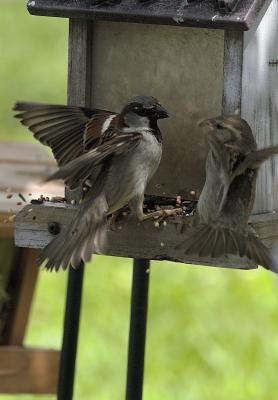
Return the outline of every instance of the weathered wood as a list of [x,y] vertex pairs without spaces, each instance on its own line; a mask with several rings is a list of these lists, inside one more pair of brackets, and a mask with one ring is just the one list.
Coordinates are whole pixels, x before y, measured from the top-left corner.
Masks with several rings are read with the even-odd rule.
[[[73,395],[74,384],[75,366],[78,338],[80,314],[81,308],[83,279],[84,273],[84,265],[82,261],[76,270],[70,268],[68,275],[68,279],[63,334],[61,357],[59,369],[59,378],[57,392],[57,400],[71,400]],[[92,22],[74,19],[69,21],[69,61],[68,84],[68,104],[90,106],[91,104],[92,71],[91,67],[92,57],[92,50],[91,46],[93,31],[93,27]],[[78,199],[81,191],[77,190],[72,192],[66,191],[67,200],[74,198]]]
[[[39,144],[6,142],[1,142],[0,151],[0,236],[7,236],[11,237],[13,230],[11,221],[7,222],[8,218],[21,209],[24,203],[20,197],[19,199],[18,193],[22,193],[28,202],[33,198],[37,198],[42,194],[49,197],[63,195],[63,186],[61,182],[50,182],[42,185],[43,179],[50,175],[56,168],[56,163],[53,157]],[[6,197],[8,192],[13,196],[10,198]]]
[[0,240],[0,345],[5,341],[5,332],[9,315],[9,309],[8,305],[10,300],[9,294],[7,290],[8,285],[11,271],[15,259],[16,253],[20,252],[20,248],[15,251],[15,248],[13,238],[1,237]]
[[[183,236],[180,233],[180,227],[181,223],[180,219],[169,220],[167,227],[162,225],[158,228],[154,227],[153,221],[146,221],[140,224],[132,215],[122,216],[119,221],[116,230],[107,230],[106,238],[96,244],[96,253],[108,255],[120,256],[136,258],[147,258],[151,259],[176,261],[186,263],[237,268],[248,268],[255,267],[249,262],[240,258],[227,258],[219,260],[201,259],[194,257],[189,257],[184,255],[181,250],[176,249],[177,244],[182,241]],[[16,216],[16,245],[24,247],[43,248],[53,237],[48,231],[48,223],[51,221],[59,222],[63,231],[76,212],[76,207],[71,205],[47,203],[41,206],[35,205],[28,205]],[[268,246],[272,246],[278,239],[278,213],[272,213],[252,216],[250,222],[264,243]],[[184,217],[183,223],[189,227],[192,219],[191,217]]]
[[265,0],[244,0],[239,2],[236,12],[228,14],[223,13],[217,11],[218,8],[215,0],[197,1],[188,5],[188,1],[174,0],[160,0],[149,2],[144,2],[125,0],[116,4],[105,2],[99,5],[93,5],[92,2],[85,0],[55,0],[28,0],[28,9],[31,14],[62,17],[77,18],[85,18],[144,23],[199,27],[241,30],[246,30],[250,28],[254,22],[260,10],[263,6]]
[[56,394],[59,359],[59,352],[55,350],[46,350],[30,348],[25,348],[14,346],[0,346],[0,392],[8,394]]
[[[243,71],[243,84],[242,115],[250,124],[256,137],[257,143],[260,148],[272,145],[278,143],[278,104],[277,100],[278,82],[278,66],[275,64],[271,64],[271,60],[278,60],[278,27],[277,23],[278,17],[278,0],[273,0],[256,31],[249,34],[245,37],[244,66]],[[268,212],[278,208],[278,158],[276,157],[265,162],[260,170],[257,186],[255,205],[254,209],[256,213]]]
[[233,114],[237,112],[240,114],[241,108],[242,80],[243,56],[243,33],[235,31],[227,31],[226,29],[224,40],[224,53],[223,90],[222,109],[222,113],[226,115]]
[[17,254],[9,288],[9,295],[11,296],[10,305],[10,310],[5,331],[4,343],[8,345],[22,345],[24,338],[29,316],[36,283],[37,282],[38,268],[35,261],[38,253],[36,250],[22,248]]
[[182,29],[168,26],[158,26],[104,22],[95,22],[92,53],[94,54],[93,61],[93,84],[92,103],[95,107],[118,111],[131,98],[139,94],[153,95],[169,110],[170,118],[159,122],[163,137],[163,153],[161,163],[148,188],[147,193],[160,196],[175,196],[179,194],[188,199],[192,198],[190,192],[195,191],[197,198],[200,193],[205,179],[205,163],[207,151],[206,139],[196,124],[201,120],[221,113],[223,78],[223,53],[224,31],[186,28]]
[[90,106],[91,102],[91,93],[92,87],[91,83],[92,65],[92,50],[93,28],[92,22],[75,19],[71,19],[69,26],[69,47],[68,80],[68,103],[72,105],[86,106]]

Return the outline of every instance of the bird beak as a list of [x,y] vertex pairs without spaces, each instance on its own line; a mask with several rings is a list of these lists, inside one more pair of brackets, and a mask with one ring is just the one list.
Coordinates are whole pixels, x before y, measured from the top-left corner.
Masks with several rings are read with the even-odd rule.
[[159,119],[168,118],[169,116],[169,115],[165,108],[160,105],[157,105],[156,107],[155,114],[158,120]]
[[198,127],[202,128],[206,128],[213,129],[214,127],[215,121],[212,119],[204,119],[206,120],[202,120],[197,123]]
[[211,118],[207,119],[203,119],[202,121],[199,121],[197,125],[205,131],[203,132],[210,132],[214,130],[215,128],[215,120]]

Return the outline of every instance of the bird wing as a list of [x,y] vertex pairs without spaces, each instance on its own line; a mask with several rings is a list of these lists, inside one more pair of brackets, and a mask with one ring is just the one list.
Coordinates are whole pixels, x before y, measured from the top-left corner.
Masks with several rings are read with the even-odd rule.
[[35,138],[45,145],[49,146],[52,150],[54,156],[57,161],[59,166],[63,166],[74,159],[80,156],[87,150],[96,146],[102,133],[102,127],[106,119],[114,113],[104,110],[92,109],[81,107],[62,105],[47,105],[36,103],[17,102],[12,110],[20,112],[15,115],[16,118],[20,119],[22,124],[28,127],[31,132],[33,132]]
[[129,151],[137,145],[142,137],[142,133],[134,132],[124,133],[114,128],[110,128],[103,135],[101,143],[91,150],[83,154],[60,168],[57,172],[50,176],[47,180],[63,179],[66,185],[71,188],[75,188],[88,179],[94,170],[97,170],[99,176],[103,164],[107,162],[113,156],[122,154]]
[[278,154],[278,146],[271,146],[273,147],[269,147],[254,151],[247,154],[243,161],[239,163],[238,164],[234,169],[231,177],[232,181],[236,176],[243,174],[247,169],[258,169],[262,163],[272,156]]

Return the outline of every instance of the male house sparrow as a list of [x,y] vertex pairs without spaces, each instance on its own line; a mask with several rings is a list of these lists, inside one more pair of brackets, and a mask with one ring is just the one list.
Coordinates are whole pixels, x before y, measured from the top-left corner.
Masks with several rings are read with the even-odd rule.
[[177,246],[183,249],[186,254],[197,255],[201,257],[216,257],[232,255],[245,256],[259,265],[277,272],[277,267],[269,252],[248,224],[248,220],[253,207],[256,187],[256,180],[259,167],[267,158],[278,153],[278,146],[271,147],[258,150],[251,128],[246,121],[236,115],[205,120],[200,125],[208,136],[209,148],[206,165],[206,181],[199,199],[195,220],[198,224],[186,233],[186,240]]
[[40,264],[46,260],[46,269],[57,270],[61,267],[65,270],[70,264],[76,268],[81,261],[88,262],[94,249],[94,241],[105,225],[107,217],[127,204],[141,221],[150,215],[144,215],[143,210],[144,191],[148,182],[158,167],[161,158],[162,148],[162,137],[156,120],[168,117],[167,111],[161,106],[155,98],[147,96],[138,96],[129,101],[119,114],[108,111],[71,106],[47,105],[28,103],[17,103],[13,109],[20,112],[15,116],[34,133],[35,138],[51,148],[60,168],[49,179],[63,179],[70,189],[87,186],[76,216],[71,222],[66,231],[62,232],[45,247],[39,257]]

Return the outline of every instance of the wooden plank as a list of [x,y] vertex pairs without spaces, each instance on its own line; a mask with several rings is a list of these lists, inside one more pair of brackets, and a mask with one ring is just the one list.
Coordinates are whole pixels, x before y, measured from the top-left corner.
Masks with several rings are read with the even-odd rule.
[[37,250],[21,248],[17,254],[14,265],[14,269],[12,272],[11,280],[9,290],[9,295],[11,296],[12,300],[10,304],[11,309],[8,317],[7,326],[5,330],[5,334],[4,343],[11,345],[22,345],[24,339],[32,302],[39,269],[35,261],[38,254]]
[[[0,152],[0,163],[28,163],[40,165],[42,164],[55,166],[56,164],[54,158],[50,156],[48,150],[40,144],[35,143],[13,142],[5,141],[1,141]],[[32,135],[33,134],[26,129],[26,134]]]
[[222,109],[222,113],[226,115],[233,114],[237,112],[240,114],[241,108],[242,79],[243,57],[243,33],[235,31],[225,31],[224,46],[224,55],[223,90]]
[[3,344],[5,337],[5,332],[9,315],[10,308],[9,307],[10,297],[7,289],[10,277],[10,275],[14,262],[16,255],[20,249],[15,249],[14,242],[13,238],[0,238],[0,344]]
[[181,195],[187,199],[192,198],[191,192],[195,191],[197,199],[205,181],[205,163],[207,152],[206,138],[197,126],[198,121],[221,113],[221,109],[223,85],[223,53],[224,31],[188,28],[180,29],[170,26],[158,26],[104,22],[97,21],[95,24],[93,42],[93,84],[92,103],[94,107],[112,110],[119,112],[129,99],[139,94],[151,95],[159,99],[169,112],[170,118],[158,122],[163,136],[163,151],[161,163],[147,189],[147,193],[159,196],[172,196]]
[[85,20],[71,19],[69,27],[69,39],[70,37],[69,47],[68,82],[68,103],[72,105],[85,106],[91,106],[91,95],[92,87],[91,83],[92,77],[92,50],[93,28],[93,23]]
[[14,346],[0,346],[0,392],[8,394],[56,394],[59,360],[59,351],[53,350],[46,350],[31,348],[25,348]]
[[[155,227],[153,221],[146,221],[140,224],[132,215],[128,215],[121,218],[118,223],[116,231],[108,229],[105,236],[100,242],[96,244],[96,253],[100,254],[129,257],[134,258],[146,258],[160,260],[168,260],[186,263],[236,268],[244,268],[248,269],[255,266],[245,259],[235,258],[227,258],[219,260],[200,259],[195,257],[189,257],[184,255],[181,250],[176,249],[177,244],[183,240],[183,236],[180,233],[181,224],[188,228],[192,221],[192,217],[186,217],[169,220],[167,226],[162,225],[158,228]],[[74,216],[76,212],[76,207],[71,205],[47,203],[41,206],[39,205],[26,206],[16,217],[16,245],[23,247],[42,248],[54,237],[48,231],[48,223],[52,221],[59,223],[62,231],[64,230],[69,222]],[[268,243],[271,236],[271,242],[278,239],[278,214],[266,215],[254,220],[254,228],[260,235],[260,229],[262,232],[262,239],[264,243]],[[270,237],[268,235],[268,227],[271,227],[270,233]]]
[[110,2],[106,1],[101,5],[95,5],[86,0],[46,0],[28,0],[28,9],[31,14],[61,17],[78,18],[87,18],[103,20],[124,21],[132,22],[168,25],[200,27],[241,30],[249,29],[255,21],[257,16],[264,4],[264,0],[243,0],[239,2],[236,12],[226,14],[222,12],[218,12],[218,8],[214,0],[208,1],[199,1],[189,4],[187,1],[175,0],[168,1],[162,0],[147,2],[124,0],[120,2]]
[[[278,65],[270,63],[273,60],[278,60],[278,27],[277,23],[278,17],[278,0],[273,0],[256,31],[244,38],[245,42],[243,80],[242,115],[250,124],[255,135],[257,143],[260,148],[276,144],[278,144],[278,104],[277,100],[278,82]],[[268,212],[278,208],[278,158],[276,157],[269,160],[263,164],[260,170],[257,185],[257,189],[254,210],[257,213]]]

